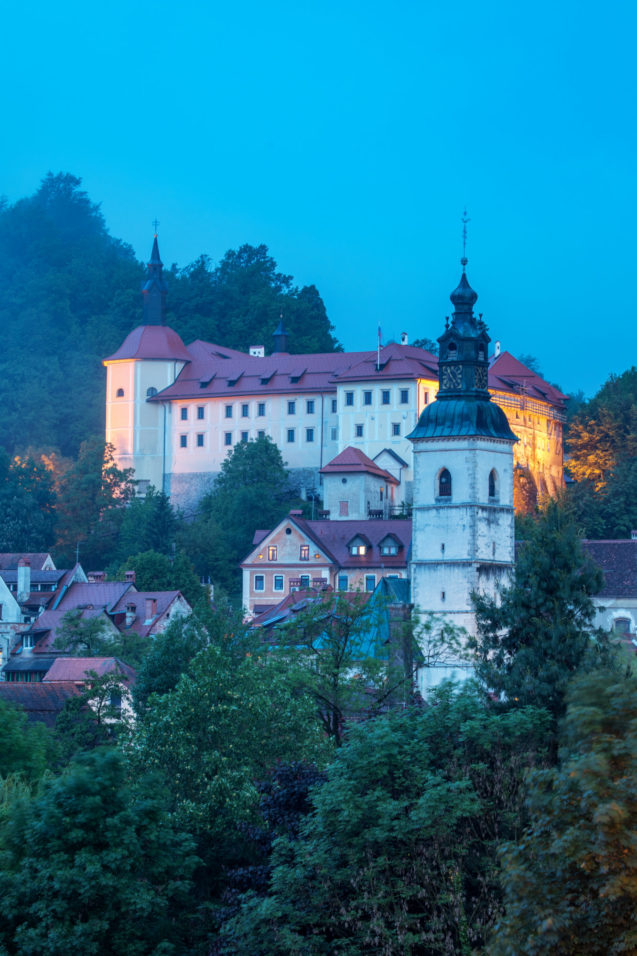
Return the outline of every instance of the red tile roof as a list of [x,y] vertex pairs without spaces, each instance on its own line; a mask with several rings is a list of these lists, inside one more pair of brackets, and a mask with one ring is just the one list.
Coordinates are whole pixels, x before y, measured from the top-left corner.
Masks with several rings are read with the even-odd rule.
[[99,676],[114,673],[119,674],[132,685],[137,677],[134,669],[117,658],[111,657],[65,657],[56,659],[44,677],[42,682],[57,681],[68,681],[81,682],[86,679],[88,672],[94,672]]
[[[128,627],[120,623],[120,629],[133,630],[141,636],[148,636],[159,618],[165,614],[176,600],[182,597],[181,592],[177,591],[136,592],[124,594],[111,610],[112,614],[125,614],[128,604],[135,605],[136,611],[135,621]],[[156,610],[151,620],[147,622],[145,615],[147,599],[156,600]]]
[[582,544],[585,551],[604,573],[604,585],[598,596],[612,598],[637,598],[637,542],[629,539],[618,540],[584,540]]
[[[32,623],[31,630],[35,635],[41,634],[33,649],[33,653],[49,653],[58,635],[58,631],[68,610],[58,610],[47,609]],[[86,620],[98,617],[105,613],[101,608],[95,609],[83,609],[80,616],[82,620]]]
[[348,353],[352,359],[347,368],[335,373],[337,383],[362,381],[424,379],[438,378],[438,361],[435,355],[418,347],[391,343],[382,348],[379,355],[377,351],[364,353],[357,361],[352,353]]
[[103,361],[104,363],[129,359],[175,359],[189,362],[191,357],[182,340],[176,332],[168,326],[154,325],[143,325],[137,327],[130,333],[116,352]]
[[102,608],[110,610],[129,590],[132,594],[136,593],[134,585],[129,582],[102,582],[88,583],[74,582],[70,586],[55,608],[66,611],[77,608]]
[[322,474],[361,473],[369,473],[382,478],[386,481],[398,485],[397,479],[388,472],[381,468],[363,452],[359,449],[348,446],[325,466],[320,470]]
[[[334,592],[308,588],[292,592],[276,605],[266,610],[254,617],[250,625],[254,628],[268,627],[289,622],[299,613],[317,601],[325,601],[326,595]],[[338,596],[352,603],[358,603],[365,604],[371,596],[371,592],[338,592]]]
[[537,400],[551,403],[560,407],[564,405],[568,397],[554,386],[546,382],[536,373],[526,367],[507,351],[490,360],[489,381],[490,389],[512,392],[524,395]]
[[0,686],[0,700],[6,703],[23,708],[26,712],[29,722],[42,722],[48,727],[53,727],[67,700],[81,694],[81,689],[75,683],[63,682],[11,682],[1,681]]

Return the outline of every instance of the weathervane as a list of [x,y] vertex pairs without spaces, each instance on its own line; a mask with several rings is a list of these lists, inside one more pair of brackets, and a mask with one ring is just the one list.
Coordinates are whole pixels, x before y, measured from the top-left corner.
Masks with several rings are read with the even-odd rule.
[[154,235],[157,236],[158,228],[160,224],[160,222],[155,218],[152,223],[154,231]]
[[463,224],[463,255],[461,261],[463,271],[468,261],[466,254],[467,228],[467,223],[471,221],[467,216],[467,211],[465,206],[461,220]]

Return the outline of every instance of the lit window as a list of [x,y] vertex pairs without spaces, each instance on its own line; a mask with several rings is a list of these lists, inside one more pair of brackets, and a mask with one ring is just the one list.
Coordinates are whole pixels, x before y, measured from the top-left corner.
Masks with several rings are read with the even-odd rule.
[[390,390],[382,390],[381,396],[382,404],[385,405],[389,405],[390,403]]
[[337,411],[337,400],[332,398],[331,403],[331,407],[332,413],[336,413]]
[[116,393],[116,397],[124,397],[124,389],[122,388],[118,388]]
[[230,420],[233,416],[233,409],[232,405],[225,405],[225,418]]
[[440,473],[438,481],[438,497],[451,497],[452,491],[451,475],[447,469],[443,469]]
[[180,417],[182,421],[188,420],[188,408],[183,406],[180,410]]
[[372,404],[372,392],[370,391],[364,391],[363,394],[363,404],[369,406]]
[[346,406],[353,406],[354,404],[354,393],[349,391],[345,393],[345,402]]
[[265,579],[264,575],[260,574],[256,574],[254,577],[254,591],[265,591]]
[[279,574],[274,575],[273,584],[273,590],[282,592],[284,589],[284,576]]
[[310,556],[310,550],[309,545],[301,545],[299,555],[300,560],[304,561],[308,561]]
[[230,432],[225,432],[224,435],[224,445],[229,447],[232,443],[232,433]]
[[294,401],[288,401],[287,404],[287,410],[289,415],[294,415],[296,411],[296,402]]
[[315,410],[315,401],[313,400],[307,400],[306,403],[306,410],[307,414],[314,414]]
[[306,431],[306,440],[309,444],[310,443],[314,442],[314,429],[312,428],[307,428]]
[[277,555],[278,551],[277,546],[268,546],[268,561],[277,561]]
[[365,589],[368,593],[374,591],[375,587],[375,575],[365,575]]
[[367,549],[365,544],[355,544],[351,546],[350,551],[351,555],[356,556],[365,556]]
[[293,429],[288,429],[287,432],[287,442],[290,443],[294,443],[295,439],[295,430]]
[[392,423],[392,435],[395,436],[400,436],[400,423]]
[[266,413],[266,406],[264,402],[260,402],[262,403],[258,403],[257,410],[257,415],[260,417],[264,417]]
[[204,445],[204,436],[202,433],[198,433],[200,434],[197,434],[197,447],[203,447]]
[[400,389],[400,404],[409,404],[409,389]]
[[249,404],[245,403],[241,405],[241,416],[244,417],[248,417],[249,413]]
[[186,448],[187,446],[187,435],[181,433],[180,438],[180,447],[182,448]]
[[203,420],[204,418],[204,406],[198,406],[197,409],[197,419],[199,420]]
[[249,438],[249,433],[246,431],[242,431],[241,434],[241,441],[244,442],[248,442]]
[[337,586],[339,591],[348,591],[348,577],[345,573],[341,575],[338,575],[338,581]]

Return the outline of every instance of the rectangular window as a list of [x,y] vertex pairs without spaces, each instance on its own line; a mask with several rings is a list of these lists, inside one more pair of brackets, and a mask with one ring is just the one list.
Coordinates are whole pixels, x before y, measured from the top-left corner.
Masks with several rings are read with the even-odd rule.
[[187,446],[187,435],[183,434],[181,435],[180,436],[180,447],[182,448],[186,448]]
[[348,510],[348,504],[349,504],[347,500],[340,500],[339,503],[339,517],[347,517],[349,513]]
[[372,404],[372,391],[364,391],[363,394],[363,400],[364,398],[363,404],[367,406],[371,406]]
[[257,434],[259,439],[260,437],[261,439],[265,438],[265,431],[260,430]]
[[180,410],[180,416],[182,421],[188,420],[188,408],[183,406]]
[[204,410],[204,406],[198,406],[197,409],[197,416],[198,420],[203,420],[204,418],[205,411]]
[[225,418],[230,420],[233,416],[233,409],[232,405],[225,405]]
[[265,576],[261,574],[256,574],[254,577],[254,591],[265,591]]
[[279,574],[274,575],[273,590],[281,592],[284,590],[284,576]]
[[390,403],[390,390],[386,389],[388,390],[382,390],[382,404],[385,405],[389,405]]
[[306,431],[306,440],[309,444],[310,443],[314,442],[314,429],[312,428],[307,428]]
[[294,443],[295,439],[295,430],[293,429],[288,429],[287,432],[287,442],[290,443]]
[[258,417],[264,417],[266,413],[266,406],[264,402],[259,402],[257,408],[257,413]]
[[375,575],[365,575],[365,589],[368,593],[374,591],[375,587]]
[[331,439],[332,441],[336,441],[338,436],[338,431],[337,427],[332,427],[331,430]]
[[353,406],[354,404],[354,393],[349,391],[345,393],[345,402],[346,406]]
[[197,436],[197,447],[203,447],[204,445],[204,434],[202,433],[198,433]]
[[336,413],[337,411],[337,401],[336,399],[332,399],[331,403],[331,407],[332,413]]
[[302,589],[306,589],[310,587],[310,576],[308,575],[301,575],[300,578],[300,584]]
[[277,561],[277,555],[278,551],[277,546],[268,546],[268,561]]
[[409,404],[409,389],[400,389],[400,404]]
[[357,438],[359,438],[363,437],[363,425],[358,423],[355,427],[355,434]]
[[248,442],[249,438],[249,433],[246,431],[242,431],[241,434],[241,441],[244,442]]
[[307,414],[314,414],[315,410],[315,401],[313,400],[307,400],[306,403],[306,410]]
[[249,415],[249,404],[245,403],[244,402],[241,406],[241,416],[244,417],[248,417]]
[[300,560],[305,561],[309,561],[310,552],[309,545],[301,545],[299,555]]
[[338,576],[338,581],[337,586],[339,591],[348,591],[348,577],[346,574],[342,574]]
[[287,410],[289,415],[294,415],[296,411],[296,402],[294,401],[288,401],[287,404]]
[[395,436],[400,436],[400,423],[392,423],[392,435]]
[[229,447],[232,443],[232,433],[230,432],[225,432],[224,435],[224,445]]
[[424,396],[424,403],[425,405],[429,403],[428,402],[429,395],[428,391],[425,391]]

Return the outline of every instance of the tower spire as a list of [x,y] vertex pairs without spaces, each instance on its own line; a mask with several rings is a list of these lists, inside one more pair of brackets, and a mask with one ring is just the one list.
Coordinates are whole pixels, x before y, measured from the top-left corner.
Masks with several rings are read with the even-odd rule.
[[[143,325],[165,325],[165,302],[167,287],[163,277],[163,265],[159,253],[157,232],[155,230],[150,258],[147,265],[148,271],[148,277],[142,285],[143,305]],[[156,219],[153,224],[156,229],[159,224]]]
[[465,271],[465,267],[468,262],[466,255],[467,227],[467,223],[471,221],[467,214],[467,210],[465,206],[461,220],[463,224],[463,231],[462,235],[463,239],[463,254],[461,259],[461,263],[463,268],[463,272]]

